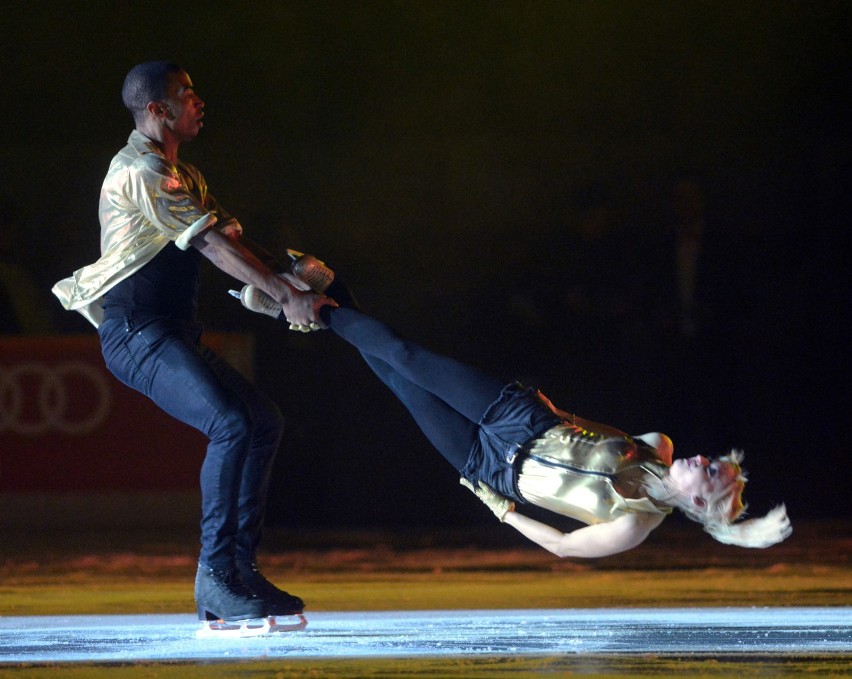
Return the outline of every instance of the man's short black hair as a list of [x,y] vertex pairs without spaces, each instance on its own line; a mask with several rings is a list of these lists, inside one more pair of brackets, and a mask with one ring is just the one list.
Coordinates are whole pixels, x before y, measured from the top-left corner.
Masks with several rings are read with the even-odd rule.
[[169,61],[150,61],[135,66],[128,73],[125,79],[122,90],[122,98],[125,106],[135,118],[144,111],[148,103],[152,101],[162,101],[167,97],[168,78],[170,74],[180,72],[184,70],[179,64]]

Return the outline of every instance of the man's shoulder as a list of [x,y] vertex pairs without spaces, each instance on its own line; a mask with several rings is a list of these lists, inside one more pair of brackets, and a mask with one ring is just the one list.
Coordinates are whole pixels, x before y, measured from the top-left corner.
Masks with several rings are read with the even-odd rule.
[[125,145],[113,158],[111,164],[113,169],[136,166],[141,168],[150,167],[161,167],[168,164],[165,158],[152,141],[134,129]]
[[162,157],[153,153],[147,153],[139,154],[132,151],[129,147],[125,147],[113,158],[105,182],[110,183],[118,182],[122,183],[135,176],[143,180],[145,176],[155,175],[160,176],[174,176],[174,168]]
[[144,171],[149,170],[154,171],[160,174],[166,173],[170,174],[174,174],[174,166],[165,158],[161,155],[156,153],[143,153],[133,158],[130,164],[131,169]]
[[160,172],[164,170],[173,172],[173,167],[156,144],[149,138],[137,130],[133,130],[129,137],[126,145],[115,158],[123,158],[126,165],[135,167],[139,169],[152,169]]

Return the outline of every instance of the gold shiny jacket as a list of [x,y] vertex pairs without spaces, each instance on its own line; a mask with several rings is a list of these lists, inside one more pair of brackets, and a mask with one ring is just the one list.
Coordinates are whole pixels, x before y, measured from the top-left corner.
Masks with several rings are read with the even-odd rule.
[[527,453],[519,462],[518,487],[522,496],[527,502],[588,524],[611,521],[623,514],[639,512],[662,514],[671,513],[670,507],[653,502],[644,492],[645,484],[659,479],[666,473],[668,466],[650,445],[626,435],[599,434],[567,421],[549,430],[529,445]]
[[53,287],[53,291],[66,309],[80,311],[96,328],[102,319],[101,297],[111,288],[143,267],[171,241],[186,251],[193,237],[215,224],[217,229],[241,232],[238,222],[226,214],[208,192],[206,181],[194,166],[184,163],[172,164],[153,141],[135,129],[130,135],[126,146],[113,158],[102,187],[99,208],[101,257],[94,263],[75,271],[71,277],[61,280]]

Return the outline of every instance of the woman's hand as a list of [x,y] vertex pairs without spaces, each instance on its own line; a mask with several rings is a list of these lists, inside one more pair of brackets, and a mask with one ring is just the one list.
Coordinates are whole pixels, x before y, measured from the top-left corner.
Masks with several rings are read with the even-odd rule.
[[481,481],[478,482],[478,486],[476,489],[466,478],[461,478],[460,483],[475,493],[478,498],[494,513],[501,522],[504,522],[507,513],[514,511],[516,505],[512,501],[496,492]]

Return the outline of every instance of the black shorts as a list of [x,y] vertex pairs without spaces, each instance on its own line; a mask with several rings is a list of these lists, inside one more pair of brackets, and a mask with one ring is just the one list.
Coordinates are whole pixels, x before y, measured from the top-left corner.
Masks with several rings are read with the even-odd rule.
[[472,448],[467,462],[461,474],[476,487],[480,480],[502,495],[519,503],[525,503],[517,488],[517,478],[516,461],[525,451],[527,444],[561,422],[561,418],[554,413],[538,398],[537,390],[524,387],[517,383],[511,383],[504,388],[496,401],[489,406],[479,423],[479,438]]

